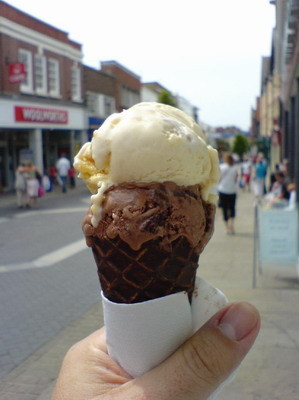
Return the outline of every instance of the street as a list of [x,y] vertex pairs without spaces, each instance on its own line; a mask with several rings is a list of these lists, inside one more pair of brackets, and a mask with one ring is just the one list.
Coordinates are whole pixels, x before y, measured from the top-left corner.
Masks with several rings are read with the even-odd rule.
[[[90,251],[84,245],[80,225],[88,204],[88,191],[78,188],[73,192],[69,191],[66,195],[50,194],[41,199],[39,211],[19,211],[14,204],[0,205],[0,241],[1,251],[0,274],[0,310],[1,359],[0,400],[49,400],[65,353],[72,345],[103,325],[102,310],[99,295],[99,288],[95,265]],[[198,274],[224,292],[231,301],[247,300],[257,307],[261,315],[262,324],[260,333],[252,349],[242,363],[233,381],[224,387],[216,399],[223,400],[299,400],[298,372],[299,368],[298,350],[299,346],[299,282],[294,268],[289,272],[283,264],[279,271],[265,270],[262,275],[258,275],[256,288],[252,287],[254,210],[252,193],[239,192],[237,203],[236,235],[225,235],[221,212],[217,209],[214,235],[200,257]]]
[[86,247],[81,228],[81,223],[83,216],[87,209],[89,193],[85,190],[76,190],[75,194],[70,191],[65,196],[52,194],[47,195],[40,200],[39,209],[35,210],[19,210],[14,203],[1,209],[0,220],[0,340],[0,376],[4,376],[38,348],[45,343],[91,306],[97,302],[99,295],[99,286],[96,270],[91,251]]

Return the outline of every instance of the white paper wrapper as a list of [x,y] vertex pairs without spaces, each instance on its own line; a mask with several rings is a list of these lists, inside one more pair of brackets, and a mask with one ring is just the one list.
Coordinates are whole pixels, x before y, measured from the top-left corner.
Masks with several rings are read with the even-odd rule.
[[228,302],[226,296],[220,291],[201,278],[197,277],[191,307],[186,293],[182,292],[145,302],[133,304],[120,304],[109,301],[102,293],[104,320],[106,328],[106,339],[109,355],[128,373],[133,377],[140,376],[160,363],[171,354],[221,308]]

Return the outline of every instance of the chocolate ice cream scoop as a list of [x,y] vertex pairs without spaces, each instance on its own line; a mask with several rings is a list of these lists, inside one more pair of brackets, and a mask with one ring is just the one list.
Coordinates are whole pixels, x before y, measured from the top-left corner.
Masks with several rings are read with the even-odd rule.
[[202,200],[199,185],[185,186],[180,186],[173,182],[167,182],[161,183],[152,182],[148,183],[124,183],[110,187],[104,194],[101,212],[102,218],[96,228],[90,225],[85,228],[89,243],[92,248],[97,267],[102,289],[106,298],[112,301],[120,303],[136,303],[164,296],[182,291],[187,291],[190,300],[193,290],[199,256],[213,233],[215,206]]

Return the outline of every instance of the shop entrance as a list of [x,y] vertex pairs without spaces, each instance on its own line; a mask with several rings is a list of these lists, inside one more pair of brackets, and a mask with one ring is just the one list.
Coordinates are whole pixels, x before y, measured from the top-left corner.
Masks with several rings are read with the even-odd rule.
[[48,171],[50,167],[55,165],[57,160],[61,154],[61,153],[65,153],[69,158],[70,154],[70,131],[56,130],[50,130],[44,131],[43,138],[43,146],[44,162],[45,170]]
[[77,153],[81,146],[81,131],[75,131],[53,130],[43,130],[43,147],[44,163],[45,171],[49,172],[50,167],[55,166],[56,162],[63,152],[71,162],[75,154]]

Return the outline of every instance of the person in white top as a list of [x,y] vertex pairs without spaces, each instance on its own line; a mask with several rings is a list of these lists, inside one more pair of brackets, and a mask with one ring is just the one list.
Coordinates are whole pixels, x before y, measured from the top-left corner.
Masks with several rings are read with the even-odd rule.
[[56,164],[56,168],[58,172],[58,176],[59,176],[62,188],[62,192],[65,193],[67,192],[67,182],[68,172],[71,167],[70,161],[67,159],[64,153],[62,153]]
[[235,234],[234,227],[234,221],[236,214],[236,202],[238,186],[238,169],[233,158],[229,153],[224,156],[224,163],[220,165],[221,177],[218,185],[219,201],[219,207],[222,208],[223,215],[223,219],[225,224],[226,233],[231,234]]
[[247,158],[245,158],[242,164],[241,170],[242,172],[243,186],[244,192],[247,188],[247,191],[250,191],[250,181],[252,168],[252,164],[250,160]]

